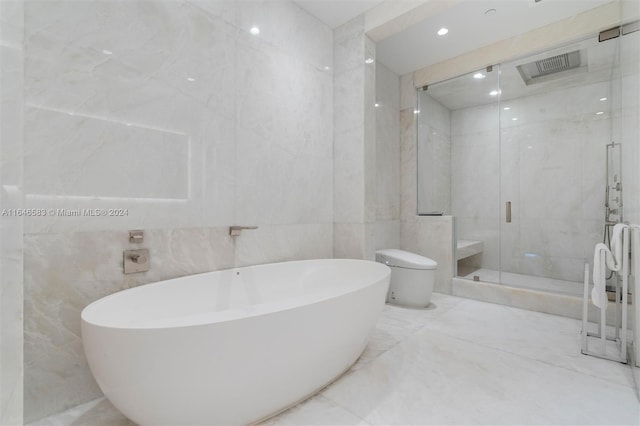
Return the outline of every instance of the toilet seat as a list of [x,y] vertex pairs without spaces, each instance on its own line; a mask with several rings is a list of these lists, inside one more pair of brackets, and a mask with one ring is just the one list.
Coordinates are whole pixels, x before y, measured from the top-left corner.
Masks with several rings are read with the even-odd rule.
[[409,252],[396,249],[384,249],[376,251],[376,261],[388,265],[386,266],[423,270],[432,270],[437,269],[438,264],[432,259]]

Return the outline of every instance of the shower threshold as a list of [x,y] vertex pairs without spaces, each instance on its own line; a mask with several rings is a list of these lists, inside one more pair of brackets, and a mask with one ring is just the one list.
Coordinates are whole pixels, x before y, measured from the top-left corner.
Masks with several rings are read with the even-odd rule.
[[[466,271],[465,275],[460,274],[452,279],[451,295],[462,297],[519,308],[556,315],[577,319],[582,319],[583,299],[583,283],[538,277],[528,275],[511,273],[481,268],[473,271]],[[613,302],[609,302],[609,308],[606,313],[608,323],[614,323],[615,307]],[[589,314],[589,321],[594,322],[598,321],[596,309],[590,309]],[[474,276],[478,276],[479,280],[473,280]],[[501,283],[497,283],[501,277]]]
[[470,272],[464,271],[465,275],[459,275],[460,278],[505,285],[512,287],[577,296],[582,296],[583,290],[583,283],[565,280],[554,279],[536,276],[507,272],[502,272],[484,268],[480,268]]

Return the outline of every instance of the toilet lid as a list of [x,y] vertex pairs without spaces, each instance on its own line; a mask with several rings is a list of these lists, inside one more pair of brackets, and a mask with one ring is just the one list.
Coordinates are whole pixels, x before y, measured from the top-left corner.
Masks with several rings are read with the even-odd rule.
[[406,251],[395,249],[384,249],[376,251],[376,261],[387,264],[388,266],[405,267],[403,268],[430,270],[437,269],[437,262],[429,258]]

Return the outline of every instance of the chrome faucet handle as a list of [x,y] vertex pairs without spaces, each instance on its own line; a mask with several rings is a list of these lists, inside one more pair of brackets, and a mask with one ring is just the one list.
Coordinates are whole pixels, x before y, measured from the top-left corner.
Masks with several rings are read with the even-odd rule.
[[123,255],[123,272],[126,274],[142,272],[147,272],[150,268],[150,256],[149,249],[136,249],[132,250],[124,250]]
[[238,236],[240,235],[242,230],[251,230],[258,229],[258,226],[230,226],[229,231],[229,235],[233,237]]
[[130,257],[130,258],[133,263],[140,264],[144,264],[148,262],[148,258],[144,255],[138,254],[132,254]]

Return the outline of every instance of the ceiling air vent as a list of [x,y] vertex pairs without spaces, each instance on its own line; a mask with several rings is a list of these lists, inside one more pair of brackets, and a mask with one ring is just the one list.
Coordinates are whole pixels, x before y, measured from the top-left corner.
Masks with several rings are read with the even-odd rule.
[[[540,78],[567,71],[580,67],[581,64],[580,51],[572,51],[574,52],[565,53],[547,58],[542,59],[526,64],[518,65],[517,68],[526,85],[537,83]],[[543,81],[549,81],[546,77]]]

